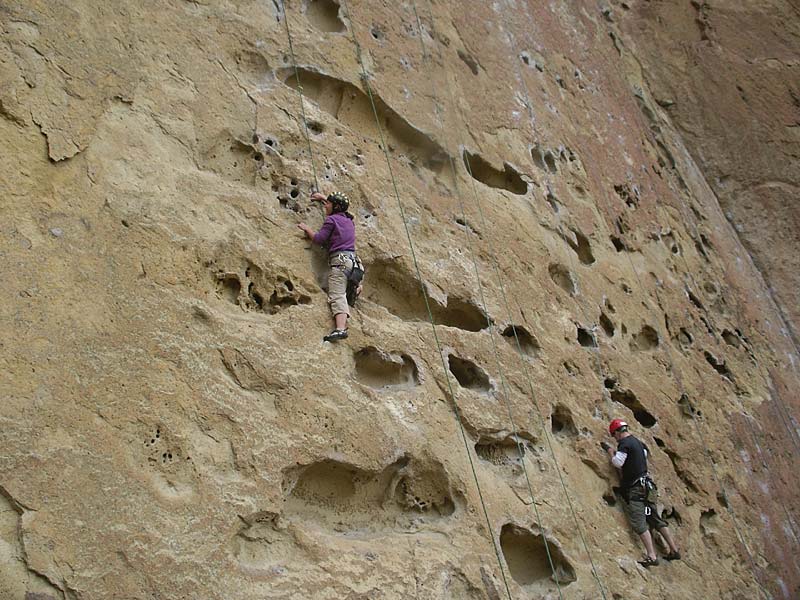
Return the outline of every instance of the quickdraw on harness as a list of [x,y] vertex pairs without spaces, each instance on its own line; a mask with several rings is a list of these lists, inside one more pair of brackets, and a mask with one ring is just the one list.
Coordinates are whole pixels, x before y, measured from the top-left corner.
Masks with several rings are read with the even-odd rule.
[[643,491],[643,500],[645,505],[644,512],[646,516],[651,516],[653,508],[654,508],[658,500],[658,489],[656,484],[649,474],[647,473],[634,482],[634,484],[629,488],[629,492],[637,487],[641,487]]

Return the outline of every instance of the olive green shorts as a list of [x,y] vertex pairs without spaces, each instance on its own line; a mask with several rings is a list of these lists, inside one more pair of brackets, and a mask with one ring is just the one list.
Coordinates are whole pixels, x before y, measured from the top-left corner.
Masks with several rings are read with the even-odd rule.
[[644,493],[640,491],[641,487],[629,491],[629,500],[624,503],[625,511],[629,521],[635,533],[640,535],[652,528],[658,530],[669,526],[658,514],[657,508],[655,502],[648,502]]

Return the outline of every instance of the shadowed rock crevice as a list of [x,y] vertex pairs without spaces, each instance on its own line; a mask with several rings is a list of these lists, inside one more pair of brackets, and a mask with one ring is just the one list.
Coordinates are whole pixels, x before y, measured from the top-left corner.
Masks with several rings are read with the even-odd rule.
[[504,163],[504,169],[501,171],[495,168],[487,161],[477,154],[473,154],[464,148],[462,155],[464,163],[472,177],[483,184],[496,189],[502,189],[517,195],[525,195],[528,190],[528,185],[522,178],[519,172],[508,163]]
[[[302,86],[302,92],[308,98],[316,102],[320,108],[348,127],[379,142],[380,138],[369,98],[365,92],[349,82],[304,68],[299,68],[296,76],[294,69],[286,69],[278,73],[282,81],[291,88],[298,89]],[[411,163],[420,165],[438,173],[447,161],[447,152],[430,137],[419,130],[390,107],[373,91],[373,96],[381,125],[390,151],[404,157]]]
[[339,33],[345,31],[345,25],[339,16],[339,4],[333,0],[306,0],[304,7],[306,17],[315,28],[323,32],[332,33]]
[[536,357],[541,349],[541,346],[536,337],[525,328],[521,326],[512,324],[507,326],[503,331],[501,335],[507,339],[510,344],[516,349],[518,339],[521,352],[529,357]]
[[[369,274],[369,284],[366,288],[364,298],[384,307],[391,313],[404,320],[413,321],[425,321],[429,319],[424,297],[417,278],[395,261],[380,261],[367,266]],[[428,300],[435,324],[476,332],[487,327],[487,318],[484,312],[473,303],[455,296],[448,297],[444,305],[429,295]]]
[[580,325],[576,325],[577,336],[577,340],[580,345],[584,347],[593,348],[597,348],[598,344],[594,332]]
[[419,384],[418,368],[414,360],[404,353],[388,353],[373,346],[369,346],[360,350],[354,354],[357,381],[376,389],[410,389]]
[[604,332],[607,337],[613,337],[615,333],[615,328],[614,324],[607,315],[602,311],[599,318],[599,323]]
[[644,325],[639,332],[633,335],[630,344],[630,349],[633,351],[647,351],[655,349],[659,346],[659,336],[656,330],[648,325]]
[[552,411],[550,419],[551,423],[551,430],[553,434],[568,437],[575,437],[579,434],[573,418],[572,412],[565,404],[557,404]]
[[574,278],[568,268],[563,265],[556,263],[551,263],[548,268],[548,272],[552,281],[559,287],[573,297],[576,293],[576,287]]
[[493,388],[487,373],[479,366],[467,359],[463,359],[451,354],[448,358],[448,366],[450,371],[456,379],[461,387],[481,393],[487,393],[491,392]]
[[[543,590],[555,584],[556,578],[562,586],[573,582],[577,579],[575,570],[571,563],[565,556],[559,544],[553,540],[547,539],[547,549],[542,535],[508,522],[502,527],[500,535],[500,542],[502,553],[512,577],[517,583],[527,589]],[[548,549],[553,563],[552,568],[547,555]]]
[[567,234],[562,230],[560,235],[577,255],[581,263],[585,265],[592,265],[595,261],[589,240],[583,233],[574,228],[570,230],[572,235]]
[[420,461],[404,456],[380,471],[371,471],[331,459],[284,470],[283,487],[285,497],[282,518],[313,523],[321,527],[338,532],[366,532],[411,527],[415,524],[452,516],[460,502],[451,491],[448,476],[442,465],[436,461]]
[[704,350],[703,353],[706,360],[711,367],[724,378],[733,383],[734,381],[734,376],[728,367],[725,360],[718,358],[708,351]]
[[625,406],[632,411],[635,419],[645,428],[651,428],[656,424],[657,420],[639,400],[631,390],[621,388],[615,379],[611,378],[606,378],[604,384],[609,393],[612,400]]

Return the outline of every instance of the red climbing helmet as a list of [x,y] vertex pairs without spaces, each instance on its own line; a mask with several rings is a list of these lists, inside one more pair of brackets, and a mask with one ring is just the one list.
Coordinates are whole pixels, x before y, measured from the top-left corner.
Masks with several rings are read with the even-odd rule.
[[620,419],[615,419],[610,422],[608,429],[609,434],[613,435],[617,430],[624,427],[628,428],[628,424],[624,421]]

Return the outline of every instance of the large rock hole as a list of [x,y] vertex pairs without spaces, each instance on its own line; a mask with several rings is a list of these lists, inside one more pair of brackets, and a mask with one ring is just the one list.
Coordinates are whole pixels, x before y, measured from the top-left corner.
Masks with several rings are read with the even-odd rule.
[[556,263],[551,263],[548,268],[548,272],[552,281],[562,289],[572,296],[576,295],[576,288],[574,278],[568,269],[563,265]]
[[442,465],[434,461],[420,461],[404,456],[381,470],[371,471],[331,459],[325,459],[307,465],[285,469],[282,487],[285,496],[283,513],[286,517],[315,522],[330,530],[341,532],[386,529],[409,526],[420,519],[436,519],[452,515],[456,508],[456,499],[451,492],[448,475]]
[[[559,545],[548,538],[546,548],[544,536],[513,524],[507,523],[502,527],[500,537],[501,548],[511,576],[520,586],[549,586],[550,581],[558,581],[561,586],[576,581],[575,569],[565,557]],[[551,568],[547,553],[548,549],[552,558],[553,568]]]
[[492,387],[487,373],[479,366],[469,360],[460,358],[454,355],[449,355],[448,360],[449,369],[458,382],[461,387],[483,393],[487,393],[491,391]]
[[514,436],[508,436],[501,440],[488,438],[479,440],[475,445],[475,449],[476,453],[480,458],[497,466],[519,465],[521,460],[520,451],[524,457],[526,450],[526,440],[519,440]]
[[587,329],[577,324],[577,340],[581,346],[586,347],[594,348],[598,347],[597,341],[594,333]]
[[[301,86],[304,95],[318,104],[320,108],[344,124],[363,135],[368,136],[377,144],[380,137],[369,98],[365,92],[349,82],[306,69],[298,68],[297,73],[292,69],[285,69],[279,75],[287,86],[298,90]],[[382,100],[373,90],[373,97],[381,126],[387,138],[389,150],[404,156],[409,163],[421,165],[438,173],[446,163],[448,154],[436,141],[415,127]]]
[[237,274],[225,273],[218,275],[217,284],[217,292],[218,296],[234,304],[238,305],[241,291],[241,282]]
[[521,326],[512,324],[507,326],[502,332],[502,336],[508,339],[510,343],[515,346],[518,339],[521,351],[527,356],[532,357],[536,357],[541,349],[539,342],[528,330]]
[[574,238],[568,234],[562,233],[563,238],[576,254],[582,264],[587,265],[593,264],[595,261],[588,238],[576,229],[571,229]]
[[613,401],[623,405],[632,411],[635,419],[645,428],[651,428],[656,424],[657,420],[641,403],[633,392],[628,389],[622,389],[613,378],[605,378],[605,387],[609,390],[610,396]]
[[576,426],[570,409],[566,406],[562,404],[557,404],[553,410],[551,417],[551,430],[553,434],[567,436],[577,436],[578,430]]
[[479,155],[470,153],[468,150],[464,149],[462,156],[464,162],[472,177],[482,183],[492,188],[505,190],[518,195],[525,195],[528,190],[528,186],[521,176],[512,166],[507,163],[504,164],[504,170],[500,171],[491,166],[488,162]]
[[345,26],[343,22],[339,17],[339,4],[332,0],[306,0],[305,9],[306,16],[313,26],[322,32],[337,33],[345,31]]
[[644,325],[638,333],[634,334],[630,342],[630,349],[633,351],[647,351],[655,349],[659,346],[659,336],[656,330],[648,325]]
[[[395,261],[380,261],[367,266],[369,277],[369,285],[365,286],[364,298],[385,307],[390,313],[404,320],[425,321],[429,319],[423,294],[418,281],[412,274]],[[448,297],[444,306],[429,296],[428,300],[435,324],[458,328],[463,330],[477,332],[487,327],[487,316],[483,311],[470,301],[455,297]]]
[[418,369],[415,361],[405,354],[388,353],[370,345],[358,351],[354,355],[357,381],[376,389],[399,388],[409,389],[419,384]]

